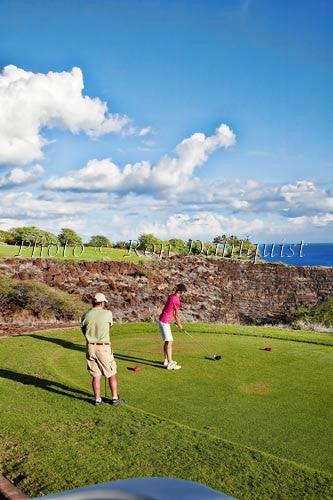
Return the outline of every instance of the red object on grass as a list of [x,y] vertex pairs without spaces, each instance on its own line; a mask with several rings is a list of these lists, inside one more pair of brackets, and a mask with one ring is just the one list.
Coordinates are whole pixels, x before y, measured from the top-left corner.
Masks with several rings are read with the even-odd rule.
[[265,350],[268,351],[272,351],[272,347],[266,347]]
[[143,368],[139,365],[136,365],[133,370],[135,371],[139,371]]

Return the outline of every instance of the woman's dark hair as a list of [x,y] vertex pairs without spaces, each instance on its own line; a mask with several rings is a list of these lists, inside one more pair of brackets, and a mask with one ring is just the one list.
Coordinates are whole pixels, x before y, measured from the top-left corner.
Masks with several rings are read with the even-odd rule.
[[187,290],[186,286],[182,283],[180,284],[178,284],[176,288],[176,292],[186,292]]

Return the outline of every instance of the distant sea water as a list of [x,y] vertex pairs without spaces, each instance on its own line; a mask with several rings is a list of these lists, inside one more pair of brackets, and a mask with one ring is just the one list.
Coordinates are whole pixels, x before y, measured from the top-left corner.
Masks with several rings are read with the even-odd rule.
[[292,244],[288,243],[284,243],[283,249],[281,244],[274,244],[273,249],[271,244],[260,244],[259,247],[259,251],[262,259],[271,262],[282,262],[288,264],[300,266],[320,266],[333,267],[333,243],[304,243],[304,244],[300,253],[300,243],[296,243]]

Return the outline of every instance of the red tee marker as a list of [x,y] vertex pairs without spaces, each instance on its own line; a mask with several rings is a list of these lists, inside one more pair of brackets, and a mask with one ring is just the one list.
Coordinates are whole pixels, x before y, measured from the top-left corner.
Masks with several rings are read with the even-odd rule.
[[272,351],[272,347],[266,347],[265,350],[268,351]]
[[140,365],[136,365],[133,369],[135,371],[141,371],[142,367]]

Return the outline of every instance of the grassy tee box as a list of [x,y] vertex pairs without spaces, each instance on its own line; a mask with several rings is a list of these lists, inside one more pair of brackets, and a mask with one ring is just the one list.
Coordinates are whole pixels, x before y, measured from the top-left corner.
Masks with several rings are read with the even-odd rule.
[[[91,380],[85,369],[84,338],[79,329],[37,333],[0,340],[1,391],[0,408],[0,451],[3,473],[29,495],[36,496],[86,485],[129,477],[167,476],[193,480],[220,490],[238,499],[330,499],[333,495],[331,444],[333,440],[331,424],[331,406],[328,396],[332,391],[332,338],[327,336],[331,344],[303,342],[302,337],[308,335],[307,340],[316,341],[317,334],[301,332],[298,340],[288,337],[300,333],[271,328],[268,340],[263,329],[202,324],[186,325],[187,329],[209,349],[223,355],[219,363],[208,360],[197,345],[180,332],[175,333],[175,357],[183,368],[178,372],[169,372],[162,367],[161,340],[155,324],[134,323],[114,326],[110,334],[118,365],[120,394],[128,403],[117,410],[106,404],[96,409],[92,404]],[[136,373],[131,369],[138,363],[143,369]],[[263,351],[268,344],[273,348],[271,352]]]

